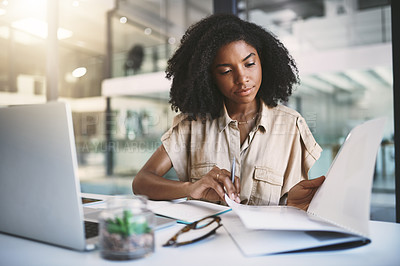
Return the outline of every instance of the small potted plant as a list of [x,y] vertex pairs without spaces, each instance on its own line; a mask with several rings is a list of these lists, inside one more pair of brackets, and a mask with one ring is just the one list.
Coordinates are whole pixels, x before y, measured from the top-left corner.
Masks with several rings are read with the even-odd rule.
[[[154,234],[153,230],[154,214],[146,208],[133,202],[139,199],[129,199],[129,201],[124,203],[122,207],[110,208],[104,211],[103,212],[100,225],[100,236],[101,256],[106,259],[115,260],[126,260],[140,258],[154,252]],[[138,200],[143,201],[143,199]]]

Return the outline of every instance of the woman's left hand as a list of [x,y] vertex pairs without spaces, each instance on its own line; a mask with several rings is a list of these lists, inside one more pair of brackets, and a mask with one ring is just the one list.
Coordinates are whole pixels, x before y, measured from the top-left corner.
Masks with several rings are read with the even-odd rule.
[[292,187],[288,193],[287,202],[287,206],[291,206],[296,207],[302,209],[306,211],[307,210],[312,199],[317,190],[324,181],[325,180],[325,176],[321,176],[321,177],[315,179],[309,180],[304,180],[300,182],[293,187]]

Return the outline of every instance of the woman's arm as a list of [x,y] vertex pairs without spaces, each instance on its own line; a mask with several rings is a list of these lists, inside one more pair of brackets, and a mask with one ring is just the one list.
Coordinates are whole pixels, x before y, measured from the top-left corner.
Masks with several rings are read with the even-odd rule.
[[172,167],[172,163],[162,144],[154,153],[135,177],[132,183],[132,189],[135,195],[147,195],[150,199],[159,200],[166,200],[187,197],[189,182],[183,182],[165,179],[163,175],[167,173]]
[[205,199],[213,201],[223,200],[225,192],[224,187],[225,187],[229,196],[234,200],[238,200],[237,194],[238,195],[240,188],[238,184],[240,184],[240,180],[236,177],[236,187],[232,184],[229,171],[215,167],[198,181],[194,183],[190,182],[185,182],[166,179],[162,176],[172,168],[172,163],[162,144],[155,152],[135,177],[132,183],[132,189],[135,194],[141,195],[145,195],[154,200],[168,200],[186,197],[190,197],[196,199]]

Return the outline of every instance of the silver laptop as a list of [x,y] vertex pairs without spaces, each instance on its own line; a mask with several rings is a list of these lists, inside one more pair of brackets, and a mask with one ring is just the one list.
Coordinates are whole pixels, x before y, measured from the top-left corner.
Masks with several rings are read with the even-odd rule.
[[[99,237],[85,238],[84,214],[79,181],[77,173],[77,161],[71,111],[68,104],[60,102],[51,102],[51,103],[32,105],[24,105],[5,108],[0,108],[0,232],[6,233],[77,250],[90,250],[95,248]],[[175,221],[165,219],[156,221],[159,227],[166,224],[171,224]]]

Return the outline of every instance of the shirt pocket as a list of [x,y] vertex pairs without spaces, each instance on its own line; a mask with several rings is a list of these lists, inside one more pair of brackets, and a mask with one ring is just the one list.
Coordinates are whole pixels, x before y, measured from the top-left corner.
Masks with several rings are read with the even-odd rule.
[[279,203],[282,188],[283,184],[283,176],[276,171],[268,167],[258,167],[256,166],[254,170],[253,179],[253,184],[249,202],[250,205],[278,205]]
[[216,164],[212,163],[200,163],[202,164],[197,164],[192,166],[191,169],[191,173],[190,178],[191,182],[195,182],[202,178],[202,176],[203,176],[209,172]]

